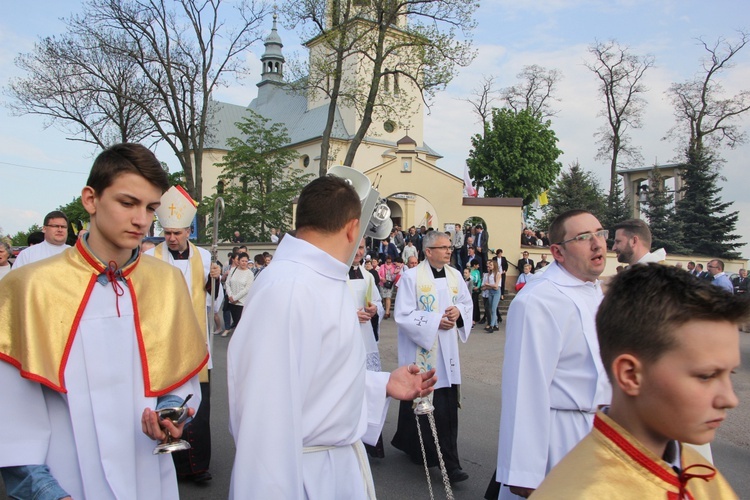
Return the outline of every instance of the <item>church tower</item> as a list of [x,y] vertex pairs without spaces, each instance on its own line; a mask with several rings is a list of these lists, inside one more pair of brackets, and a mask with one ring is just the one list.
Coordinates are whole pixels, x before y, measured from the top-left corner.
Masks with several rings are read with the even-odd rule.
[[261,58],[262,69],[261,80],[258,84],[258,104],[267,102],[278,86],[283,85],[283,71],[285,60],[282,52],[283,44],[280,36],[277,30],[277,14],[274,12],[272,29],[264,43],[265,47],[265,51]]

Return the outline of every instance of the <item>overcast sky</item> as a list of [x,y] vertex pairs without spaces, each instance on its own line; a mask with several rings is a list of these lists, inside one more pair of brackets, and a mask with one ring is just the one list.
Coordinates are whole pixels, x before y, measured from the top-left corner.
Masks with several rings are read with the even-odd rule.
[[[594,134],[603,123],[596,78],[583,64],[590,59],[586,48],[596,40],[615,39],[639,55],[652,54],[656,65],[645,74],[647,107],[643,128],[632,132],[632,143],[640,146],[646,164],[666,163],[677,158],[676,143],[661,140],[674,123],[672,109],[664,93],[671,83],[684,81],[697,73],[705,53],[697,41],[698,36],[711,43],[721,36],[736,41],[736,29],[750,29],[750,8],[745,0],[715,0],[711,2],[690,0],[484,0],[477,14],[479,24],[474,36],[478,55],[470,67],[462,69],[447,89],[436,98],[426,119],[425,142],[444,156],[438,165],[461,177],[471,145],[470,136],[481,131],[477,119],[465,101],[484,74],[496,76],[500,88],[514,84],[522,66],[534,64],[557,69],[563,73],[555,106],[559,111],[552,124],[564,153],[561,160],[565,168],[576,160],[586,169],[594,172],[604,186],[608,186],[608,163],[595,160],[596,147]],[[45,120],[37,116],[12,117],[6,107],[0,107],[0,227],[3,233],[14,233],[42,220],[44,214],[78,196],[96,152],[92,146],[67,139],[68,134],[54,127],[45,128]],[[30,51],[38,37],[59,34],[64,25],[58,20],[76,10],[77,3],[55,0],[8,1],[4,7],[4,14],[0,19],[0,85],[5,88],[9,77],[21,75],[12,62],[18,53]],[[733,209],[741,211],[738,232],[750,243],[750,191],[746,188],[750,143],[720,153],[727,161],[723,169],[723,199],[734,202]],[[215,99],[246,106],[257,93],[262,43],[247,55],[258,76],[218,92]],[[728,95],[750,87],[750,47],[746,47],[736,58],[735,66],[721,78]],[[302,51],[295,33],[281,31],[286,57]],[[174,171],[180,165],[162,146],[156,152]],[[744,131],[750,130],[750,115],[743,122]],[[750,246],[743,247],[744,255],[750,258]]]

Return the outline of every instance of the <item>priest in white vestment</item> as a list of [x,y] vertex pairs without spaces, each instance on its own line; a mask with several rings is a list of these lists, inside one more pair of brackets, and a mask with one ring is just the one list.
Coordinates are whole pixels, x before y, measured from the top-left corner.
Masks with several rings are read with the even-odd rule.
[[512,301],[507,319],[502,380],[501,414],[496,479],[503,485],[499,491],[499,499],[527,497],[542,481],[555,464],[591,430],[597,408],[611,401],[611,387],[600,358],[595,326],[595,315],[603,296],[599,278],[606,265],[606,232],[596,218],[587,211],[575,210],[559,215],[550,228],[551,252],[555,260],[539,279],[531,280]]
[[16,258],[13,265],[13,270],[17,270],[26,265],[58,254],[71,247],[66,242],[68,234],[68,220],[66,215],[60,211],[54,211],[47,214],[44,219],[42,231],[44,235],[44,241],[38,244],[29,247],[20,252]]
[[174,499],[179,497],[171,456],[152,454],[156,444],[181,435],[184,424],[178,426],[160,420],[152,409],[177,406],[191,393],[197,406],[200,398],[197,374],[209,359],[202,334],[190,309],[189,300],[179,270],[150,258],[141,259],[137,249],[152,220],[154,210],[168,184],[166,174],[153,153],[139,144],[120,144],[107,149],[97,157],[82,196],[83,207],[91,214],[91,231],[67,251],[8,274],[0,288],[0,400],[4,405],[0,418],[0,469],[9,495],[15,498],[136,499]]
[[[415,362],[421,366],[437,368],[438,381],[433,395],[434,415],[441,450],[449,480],[454,483],[468,479],[468,475],[461,466],[457,450],[459,394],[458,388],[461,383],[461,375],[458,339],[465,343],[469,337],[472,324],[473,308],[472,298],[461,273],[449,265],[452,249],[449,234],[431,230],[424,236],[423,247],[426,258],[421,264],[403,274],[399,284],[395,310],[395,320],[398,326],[398,351],[399,365],[404,366]],[[410,455],[413,461],[419,463],[423,461],[420,442],[411,400],[400,404],[397,431],[392,441],[393,446]],[[437,451],[426,417],[420,417],[423,440],[429,467],[438,465]]]
[[296,215],[296,235],[287,234],[278,245],[272,265],[260,273],[248,295],[243,315],[230,342],[228,354],[228,375],[230,427],[237,448],[231,481],[230,498],[267,499],[357,499],[374,498],[374,489],[362,441],[375,444],[384,423],[388,398],[409,399],[430,393],[435,382],[434,371],[421,375],[415,366],[401,367],[392,373],[365,371],[365,350],[355,306],[347,281],[349,262],[361,237],[359,197],[350,184],[338,177],[326,176],[311,181],[300,194]]

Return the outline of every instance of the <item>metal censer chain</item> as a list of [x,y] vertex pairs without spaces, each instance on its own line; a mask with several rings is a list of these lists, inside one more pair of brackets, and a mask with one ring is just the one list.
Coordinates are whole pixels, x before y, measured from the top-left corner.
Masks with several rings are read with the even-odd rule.
[[427,415],[432,434],[434,439],[442,477],[447,500],[454,500],[452,491],[439,443],[435,420],[433,413],[434,407],[427,398],[419,398],[414,409],[417,428],[424,465],[430,496],[430,500],[434,500],[434,496],[428,467],[426,453],[419,420],[419,415]]

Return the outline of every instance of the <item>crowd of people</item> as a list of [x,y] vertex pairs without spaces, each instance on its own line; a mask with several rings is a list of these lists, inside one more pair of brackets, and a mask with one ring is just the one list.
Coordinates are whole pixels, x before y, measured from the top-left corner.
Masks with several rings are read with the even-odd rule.
[[[250,256],[245,246],[234,247],[225,266],[188,240],[196,204],[183,190],[168,185],[166,174],[152,152],[138,144],[118,144],[96,157],[81,200],[91,219],[90,228],[71,247],[65,244],[68,222],[64,213],[52,212],[44,218],[43,241],[21,253],[11,269],[9,245],[0,244],[0,399],[5,405],[0,421],[0,471],[11,498],[178,498],[177,477],[203,484],[210,480],[211,334],[231,335],[227,356],[229,427],[236,444],[230,498],[375,498],[368,458],[385,456],[382,432],[389,400],[400,400],[397,429],[391,443],[422,467],[442,465],[451,484],[469,479],[460,459],[458,438],[461,374],[459,342],[466,343],[477,323],[489,334],[498,331],[508,263],[500,249],[490,252],[489,235],[482,225],[445,232],[413,227],[378,241],[363,239],[360,197],[346,180],[333,176],[317,177],[301,191],[294,230],[280,238],[275,254]],[[746,270],[731,282],[720,259],[708,261],[709,282],[692,261],[685,270],[664,264],[665,251],[651,249],[651,232],[643,220],[626,220],[612,227],[616,257],[626,268],[603,284],[609,231],[585,209],[560,214],[546,234],[525,229],[526,244],[550,248],[535,265],[526,250],[516,265],[521,271],[506,322],[497,465],[485,498],[736,498],[731,488],[713,464],[709,444],[727,412],[738,404],[730,378],[740,361],[738,327],[750,318]],[[398,369],[382,372],[378,347],[381,322],[393,317],[398,333]],[[156,214],[164,230],[164,241],[156,245],[143,241]],[[181,439],[191,447],[168,456],[153,449]],[[433,439],[427,415],[414,416],[417,402],[430,408],[438,440]],[[187,421],[165,419],[159,411],[186,408]]]

